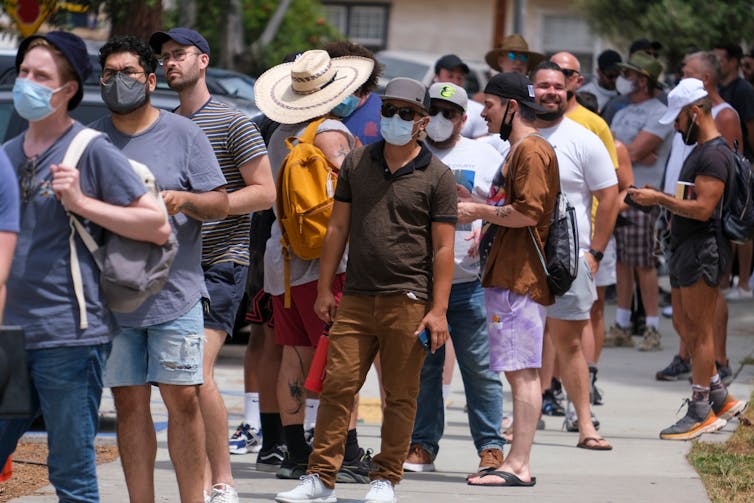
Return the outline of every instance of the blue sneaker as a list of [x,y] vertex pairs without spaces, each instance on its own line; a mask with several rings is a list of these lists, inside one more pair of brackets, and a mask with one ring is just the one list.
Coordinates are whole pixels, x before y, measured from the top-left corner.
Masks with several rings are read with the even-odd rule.
[[262,432],[253,427],[243,421],[238,427],[229,440],[229,448],[230,454],[239,454],[256,453],[260,451],[262,444]]

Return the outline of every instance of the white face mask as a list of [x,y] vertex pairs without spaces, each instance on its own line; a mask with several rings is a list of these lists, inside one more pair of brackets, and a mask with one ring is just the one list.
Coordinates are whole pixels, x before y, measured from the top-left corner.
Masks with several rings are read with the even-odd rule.
[[448,140],[453,133],[454,125],[450,120],[445,118],[440,112],[435,115],[431,116],[428,124],[425,129],[429,138],[436,142],[442,142]]
[[634,90],[634,82],[626,78],[621,75],[616,80],[616,90],[622,95],[626,95],[631,94]]

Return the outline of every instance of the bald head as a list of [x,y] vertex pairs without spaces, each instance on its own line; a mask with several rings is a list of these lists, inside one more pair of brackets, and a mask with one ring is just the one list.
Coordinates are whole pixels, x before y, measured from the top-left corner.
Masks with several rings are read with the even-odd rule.
[[569,93],[569,100],[573,99],[574,94],[583,83],[584,79],[580,72],[581,68],[578,60],[573,54],[563,51],[565,52],[559,52],[550,57],[550,62],[557,64],[562,69],[566,79],[566,88]]

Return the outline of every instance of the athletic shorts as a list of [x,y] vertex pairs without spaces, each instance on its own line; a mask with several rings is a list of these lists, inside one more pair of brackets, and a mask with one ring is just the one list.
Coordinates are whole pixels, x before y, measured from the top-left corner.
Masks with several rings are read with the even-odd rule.
[[655,243],[655,225],[660,210],[656,208],[647,214],[635,208],[630,208],[621,213],[627,220],[626,224],[615,228],[614,234],[616,238],[617,252],[617,261],[623,264],[634,267],[655,267],[657,260],[654,253]]
[[727,269],[731,257],[730,248],[726,243],[725,248],[721,249],[718,245],[718,240],[713,236],[699,238],[691,238],[681,243],[674,248],[669,258],[669,280],[672,288],[688,287],[703,279],[709,287],[715,287],[719,285],[723,271]]
[[503,372],[542,367],[542,345],[546,316],[546,308],[535,302],[525,295],[520,295],[506,289],[494,288],[484,288],[487,323],[489,341],[490,369],[496,372]]
[[238,310],[244,295],[248,271],[248,267],[234,262],[221,262],[203,266],[205,282],[210,297],[209,308],[205,313],[204,327],[212,329],[221,330],[230,336],[232,336]]
[[[317,280],[291,287],[290,291],[291,297],[291,308],[284,308],[284,295],[275,295],[272,299],[275,337],[277,345],[290,346],[303,346],[316,347],[322,334],[326,332],[326,324],[314,313],[314,306],[317,296]],[[345,280],[345,273],[337,274],[332,286],[332,290],[338,303],[340,300]]]
[[603,258],[600,262],[598,270],[595,279],[595,285],[598,287],[603,287],[615,284],[616,282],[616,249],[615,238],[613,235],[609,241],[604,252]]
[[250,323],[257,325],[266,325],[270,327],[274,327],[273,316],[272,296],[268,293],[264,292],[264,290],[260,288],[249,300],[248,306],[245,319]]
[[589,266],[585,256],[581,255],[579,265],[578,274],[571,287],[563,296],[555,296],[555,303],[547,307],[547,317],[560,320],[576,321],[577,320],[589,320],[591,308],[597,297],[595,283]]
[[157,384],[193,385],[203,384],[203,372],[202,368],[204,341],[204,332],[203,305],[200,300],[189,312],[175,320],[149,327],[123,328],[113,339],[111,351],[105,367],[103,382],[104,386],[111,387],[144,385],[148,383]]

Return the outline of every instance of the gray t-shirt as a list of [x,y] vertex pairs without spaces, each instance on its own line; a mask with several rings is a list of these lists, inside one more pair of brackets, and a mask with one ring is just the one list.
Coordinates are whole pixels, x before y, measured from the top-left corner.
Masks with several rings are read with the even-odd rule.
[[[271,235],[267,243],[264,262],[264,291],[272,295],[281,295],[285,292],[284,269],[284,260],[282,255],[281,232],[279,224],[276,220],[271,229]],[[285,143],[285,139],[292,136],[298,137],[302,135],[308,123],[300,123],[291,125],[281,124],[271,136],[268,146],[268,156],[273,175],[276,181],[282,163],[289,151]],[[319,279],[319,260],[303,260],[291,254],[290,265],[290,285],[295,286],[304,284]],[[351,148],[355,145],[353,136],[345,125],[337,120],[328,119],[321,123],[317,130],[317,134],[332,130],[341,131],[348,137]],[[346,271],[347,253],[345,253],[336,272],[341,273]],[[276,212],[276,205],[272,207]]]
[[[61,163],[73,137],[84,127],[76,121],[72,127],[35,160],[32,191],[21,204],[20,231],[7,285],[9,293],[5,313],[5,323],[24,327],[27,349],[36,349],[103,344],[109,341],[116,327],[115,320],[106,305],[99,286],[99,271],[89,252],[78,237],[76,242],[85,295],[88,328],[82,330],[79,325],[79,309],[71,278],[69,242],[69,217],[52,190],[50,165]],[[146,192],[145,187],[124,156],[103,136],[91,141],[78,164],[81,188],[84,194],[114,205],[127,206]],[[19,178],[25,177],[29,165],[22,148],[25,132],[5,144],[6,152]],[[101,242],[104,230],[100,227],[84,219],[84,223],[96,241]]]
[[[94,122],[91,126],[108,134],[114,143],[127,156],[148,166],[153,173],[161,190],[175,190],[195,192],[206,192],[222,186],[226,183],[208,139],[202,129],[189,119],[166,111],[160,111],[160,116],[147,130],[133,136],[125,135],[114,128],[110,115]],[[148,299],[134,313],[117,313],[117,320],[123,327],[146,327],[174,320],[188,312],[200,298],[208,296],[201,264],[202,241],[201,236],[202,222],[189,217],[182,212],[169,218],[179,245],[178,251],[165,286],[158,294]]]
[[610,127],[616,138],[628,146],[640,132],[645,131],[663,139],[656,151],[656,161],[651,164],[633,163],[634,185],[641,188],[647,185],[660,188],[662,177],[672,141],[673,124],[667,125],[660,124],[659,120],[668,108],[659,99],[653,98],[640,103],[627,105],[616,113]]

